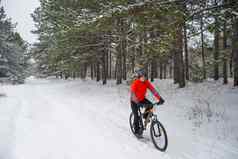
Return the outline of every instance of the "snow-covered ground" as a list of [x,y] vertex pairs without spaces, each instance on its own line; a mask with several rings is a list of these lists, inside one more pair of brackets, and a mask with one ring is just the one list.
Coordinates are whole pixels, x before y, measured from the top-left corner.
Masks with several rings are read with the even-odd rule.
[[[116,86],[112,81],[106,87],[93,81],[70,80],[66,81],[51,79],[44,80],[34,79],[29,79],[25,85],[12,86],[8,85],[0,86],[0,94],[6,94],[6,96],[0,96],[0,159],[77,159],[81,158],[85,159],[89,158],[138,159],[143,158],[178,159],[238,159],[238,89],[235,89],[230,86],[223,86],[220,82],[215,83],[210,81],[200,84],[190,84],[185,88],[178,90],[171,80],[156,81],[156,87],[158,87],[161,95],[165,98],[166,103],[157,109],[158,117],[165,127],[168,134],[169,143],[167,151],[164,153],[157,151],[150,140],[149,133],[145,133],[145,139],[139,140],[134,137],[130,131],[129,127],[128,118],[130,113],[129,98],[129,87],[125,85]],[[147,95],[151,98],[151,94]]]

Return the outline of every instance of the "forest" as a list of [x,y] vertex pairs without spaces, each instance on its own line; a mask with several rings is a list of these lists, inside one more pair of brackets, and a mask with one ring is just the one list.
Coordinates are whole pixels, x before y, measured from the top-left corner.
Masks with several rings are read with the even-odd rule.
[[[232,81],[234,86],[238,86],[238,2],[234,0],[144,0],[62,0],[56,1],[52,0],[40,0],[40,5],[31,15],[36,27],[31,33],[38,35],[38,39],[34,44],[30,44],[23,40],[19,33],[15,31],[16,24],[12,23],[11,19],[7,18],[3,7],[1,8],[0,27],[1,32],[0,41],[1,48],[0,53],[0,77],[9,77],[15,81],[23,83],[25,77],[37,72],[39,77],[55,76],[58,78],[89,78],[106,84],[108,80],[113,79],[119,84],[133,79],[135,70],[142,68],[146,70],[148,78],[152,81],[156,78],[163,79],[170,78],[174,79],[174,83],[179,85],[180,88],[185,87],[187,81],[200,82],[209,79],[217,80],[222,79],[224,84]],[[34,59],[35,63],[34,67],[29,63],[29,59]]]
[[37,62],[38,68],[42,74],[50,75],[54,75],[60,78],[83,78],[90,77],[106,85],[108,79],[115,79],[117,84],[121,84],[123,81],[131,78],[135,69],[142,68],[146,70],[148,78],[152,81],[156,78],[164,79],[167,78],[174,78],[174,83],[178,83],[180,88],[184,87],[187,80],[198,82],[211,78],[217,80],[222,77],[225,85],[230,77],[234,79],[234,86],[238,86],[238,2],[235,0],[200,0],[196,1],[192,0],[127,0],[105,0],[101,1],[93,0],[41,0],[41,5],[32,15],[37,29],[32,32],[39,35],[39,41],[35,44],[31,51],[32,55]]

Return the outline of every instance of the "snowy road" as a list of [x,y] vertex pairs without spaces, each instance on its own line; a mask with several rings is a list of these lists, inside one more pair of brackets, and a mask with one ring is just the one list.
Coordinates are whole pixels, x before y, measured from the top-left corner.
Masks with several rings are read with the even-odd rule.
[[[200,128],[194,126],[193,120],[186,120],[187,105],[192,105],[191,98],[185,93],[178,92],[179,90],[175,89],[169,84],[161,85],[161,94],[167,99],[175,99],[167,102],[158,112],[160,119],[167,129],[169,141],[168,151],[164,153],[157,151],[150,140],[147,133],[144,140],[137,140],[130,132],[128,121],[130,110],[128,102],[129,98],[128,87],[123,85],[117,87],[113,84],[103,86],[92,81],[83,82],[79,81],[41,80],[29,80],[26,85],[12,86],[2,86],[0,91],[6,93],[7,97],[0,97],[0,124],[2,125],[0,129],[0,159],[57,159],[100,158],[131,159],[136,158],[187,159],[238,159],[238,140],[237,136],[238,128],[232,123],[236,121],[231,117],[223,122],[229,122],[229,128],[220,123],[208,123],[202,124]],[[237,102],[237,91],[230,93],[231,104],[228,106],[233,108]],[[237,108],[234,108],[232,111],[237,120]],[[187,102],[181,102],[181,100],[185,100],[189,98]]]

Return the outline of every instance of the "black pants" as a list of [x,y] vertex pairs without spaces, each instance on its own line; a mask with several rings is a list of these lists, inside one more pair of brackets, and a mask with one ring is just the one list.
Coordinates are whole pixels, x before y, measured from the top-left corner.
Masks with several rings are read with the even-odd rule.
[[139,110],[140,106],[142,106],[146,108],[145,111],[146,111],[152,108],[153,107],[151,102],[147,99],[145,97],[145,99],[137,104],[135,102],[131,101],[131,108],[134,115],[134,127],[135,133],[138,133],[139,129]]

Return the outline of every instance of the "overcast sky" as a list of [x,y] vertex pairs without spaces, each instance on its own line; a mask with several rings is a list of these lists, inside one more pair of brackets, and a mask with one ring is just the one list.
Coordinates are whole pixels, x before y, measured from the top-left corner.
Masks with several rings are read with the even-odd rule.
[[34,28],[34,24],[32,19],[30,15],[40,4],[39,5],[39,0],[2,0],[1,5],[2,3],[4,7],[8,17],[12,18],[12,20],[13,22],[18,24],[17,27],[17,31],[20,33],[24,40],[25,40],[30,43],[31,43],[35,42],[37,38],[36,35],[31,34],[31,30],[35,29]]

